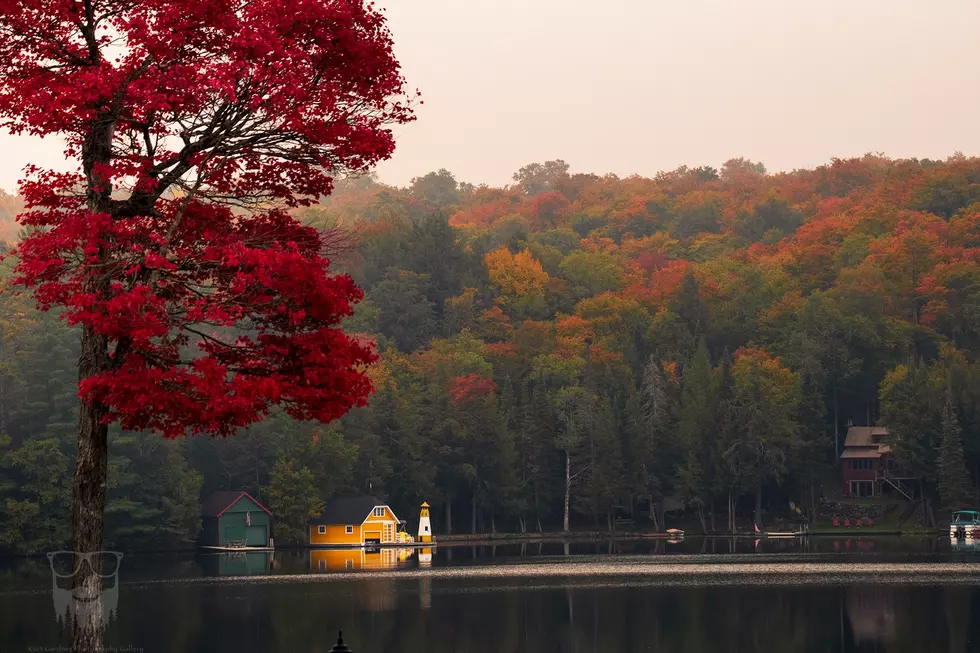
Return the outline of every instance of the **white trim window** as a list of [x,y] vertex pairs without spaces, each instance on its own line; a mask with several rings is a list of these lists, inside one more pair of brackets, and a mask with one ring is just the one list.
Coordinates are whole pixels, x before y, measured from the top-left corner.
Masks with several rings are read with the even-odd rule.
[[326,526],[324,525],[319,525],[318,528],[318,534],[322,534],[320,535],[326,534]]
[[385,508],[382,506],[378,507],[373,508],[373,516],[376,517],[384,517],[385,515]]
[[352,534],[353,534],[353,528],[355,528],[351,525],[347,525],[345,529],[345,533],[349,535]]

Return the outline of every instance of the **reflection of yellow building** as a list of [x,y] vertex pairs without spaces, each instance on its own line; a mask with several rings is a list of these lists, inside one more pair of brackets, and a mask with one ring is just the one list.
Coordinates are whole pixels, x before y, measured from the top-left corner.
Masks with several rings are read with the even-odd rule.
[[311,521],[309,527],[310,544],[316,546],[339,546],[358,547],[367,545],[388,544],[396,544],[398,520],[391,509],[381,501],[372,497],[337,498],[328,502],[319,516]]
[[310,569],[315,572],[340,572],[354,570],[373,570],[392,569],[406,563],[412,554],[412,550],[404,548],[398,549],[392,548],[370,549],[361,548],[357,549],[310,549]]

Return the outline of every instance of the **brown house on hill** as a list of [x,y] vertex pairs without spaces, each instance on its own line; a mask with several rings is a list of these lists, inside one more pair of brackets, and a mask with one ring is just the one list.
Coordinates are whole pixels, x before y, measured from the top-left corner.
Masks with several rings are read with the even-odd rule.
[[874,426],[851,426],[848,429],[844,445],[844,450],[841,454],[843,490],[844,497],[857,498],[871,498],[893,493],[901,495],[909,501],[914,497],[914,491],[908,481],[913,480],[898,470],[889,443],[889,434],[887,428]]

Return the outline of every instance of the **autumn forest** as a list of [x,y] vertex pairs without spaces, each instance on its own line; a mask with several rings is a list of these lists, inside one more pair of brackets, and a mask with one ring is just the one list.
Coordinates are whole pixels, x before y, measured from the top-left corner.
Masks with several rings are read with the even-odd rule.
[[[199,498],[217,489],[244,489],[276,513],[276,543],[301,543],[303,523],[331,496],[366,492],[386,499],[402,518],[413,519],[422,500],[432,504],[435,533],[608,530],[629,519],[629,527],[662,529],[681,516],[707,531],[725,532],[788,516],[790,500],[817,515],[822,500],[841,494],[837,458],[848,423],[887,425],[902,466],[919,478],[926,522],[939,510],[974,503],[980,464],[980,159],[896,160],[869,155],[787,173],[768,173],[762,164],[737,158],[715,167],[681,168],[649,178],[574,173],[561,159],[523,166],[504,188],[470,185],[444,169],[415,178],[407,188],[390,187],[369,176],[338,181],[333,195],[297,216],[331,233],[332,270],[350,275],[366,294],[343,328],[375,346],[380,360],[369,370],[375,389],[369,404],[326,426],[276,415],[233,436],[164,439],[156,435],[111,430],[106,538],[113,547],[174,548],[193,544],[199,529]],[[78,336],[52,313],[38,312],[25,295],[0,294],[0,523],[0,550],[31,552],[58,547],[68,539],[77,397]],[[0,234],[12,245],[17,239],[18,197],[0,194]],[[7,279],[15,262],[6,257],[2,271]],[[686,504],[685,515],[665,513]]]

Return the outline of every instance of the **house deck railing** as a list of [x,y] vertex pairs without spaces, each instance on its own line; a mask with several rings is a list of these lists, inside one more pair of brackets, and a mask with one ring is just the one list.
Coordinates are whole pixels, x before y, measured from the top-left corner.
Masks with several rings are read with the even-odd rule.
[[886,482],[910,501],[914,499],[914,490],[900,479],[892,474],[886,469],[881,471],[881,473],[877,475],[879,483],[884,483]]

